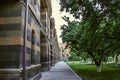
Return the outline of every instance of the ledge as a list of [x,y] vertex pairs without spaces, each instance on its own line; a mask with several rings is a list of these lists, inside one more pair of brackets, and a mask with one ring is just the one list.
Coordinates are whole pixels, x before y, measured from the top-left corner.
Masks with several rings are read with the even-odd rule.
[[[0,69],[0,74],[17,74],[15,75],[20,74],[18,75],[22,74],[23,69],[21,68],[19,69]],[[33,71],[37,70],[41,68],[41,64],[36,64],[38,65],[32,65],[28,67],[26,67],[26,72],[29,73],[32,71]]]

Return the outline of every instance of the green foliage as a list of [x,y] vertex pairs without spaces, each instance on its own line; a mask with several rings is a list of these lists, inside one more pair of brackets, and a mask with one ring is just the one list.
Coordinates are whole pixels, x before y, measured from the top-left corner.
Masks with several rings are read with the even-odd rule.
[[95,67],[96,69],[96,66],[91,64],[82,64],[79,62],[71,62],[73,63],[69,62],[67,64],[81,77],[85,80],[120,80],[120,75],[119,77],[120,71],[120,66],[117,66],[117,67],[113,64],[106,64],[102,65],[102,72],[101,73],[97,73]]
[[77,53],[73,52],[70,52],[71,55],[70,56],[68,59],[70,61],[80,61],[80,57],[75,54]]
[[[91,56],[91,58],[96,62],[94,63],[98,66],[100,66],[102,59],[105,59],[110,56],[114,56],[116,53],[114,52],[120,52],[120,35],[119,37],[120,31],[120,8],[119,10],[120,4],[120,0],[82,0],[60,0],[61,7],[61,11],[65,11],[70,13],[71,14],[76,18],[82,19],[81,20],[81,22],[73,21],[69,21],[69,18],[67,17],[63,17],[64,20],[68,22],[68,25],[63,25],[61,29],[63,31],[61,36],[63,40],[63,42],[67,42],[67,47],[71,48],[71,50],[75,50],[79,51],[79,55],[84,55],[82,54],[86,53]],[[87,57],[86,54],[85,57]]]

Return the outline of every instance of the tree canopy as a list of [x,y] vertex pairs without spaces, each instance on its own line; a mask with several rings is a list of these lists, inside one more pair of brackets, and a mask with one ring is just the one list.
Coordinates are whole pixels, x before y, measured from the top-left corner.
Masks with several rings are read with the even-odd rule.
[[70,21],[69,18],[65,17],[63,19],[68,22],[68,25],[64,25],[61,27],[62,31],[62,35],[61,36],[63,40],[63,42],[67,42],[67,46],[72,49],[76,49],[78,51],[88,53],[92,58],[97,66],[100,66],[101,64],[102,59],[115,54],[113,53],[116,51],[120,52],[120,35],[119,37],[120,31],[120,0],[60,0],[61,10],[61,11],[65,11],[70,13],[74,17],[78,19],[81,19],[81,21]]

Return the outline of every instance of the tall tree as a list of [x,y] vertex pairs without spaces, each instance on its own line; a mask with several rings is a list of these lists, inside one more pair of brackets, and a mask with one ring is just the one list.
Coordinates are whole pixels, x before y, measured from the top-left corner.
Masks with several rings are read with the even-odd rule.
[[[68,22],[68,25],[63,25],[61,29],[63,30],[62,35],[63,42],[67,42],[69,47],[72,49],[72,48],[76,48],[76,50],[86,52],[92,57],[95,63],[98,68],[98,72],[102,71],[101,70],[100,67],[102,59],[107,56],[109,56],[109,52],[114,51],[120,49],[120,45],[119,47],[120,41],[120,37],[118,36],[120,32],[120,22],[118,22],[120,19],[120,11],[118,7],[120,7],[119,2],[120,4],[120,1],[118,0],[81,0],[60,0],[61,7],[61,11],[65,11],[70,13],[71,14],[76,18],[82,19],[81,20],[81,22],[77,22],[73,21],[71,22],[70,23],[69,18],[64,17],[64,20]],[[112,6],[112,5],[116,5],[117,6]]]

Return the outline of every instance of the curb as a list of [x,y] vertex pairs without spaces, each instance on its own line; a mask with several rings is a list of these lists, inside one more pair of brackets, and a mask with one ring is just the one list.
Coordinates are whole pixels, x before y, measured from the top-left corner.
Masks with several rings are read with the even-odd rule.
[[80,78],[72,68],[65,63],[67,62],[64,62],[69,68],[79,79],[79,80],[83,80],[84,79]]

